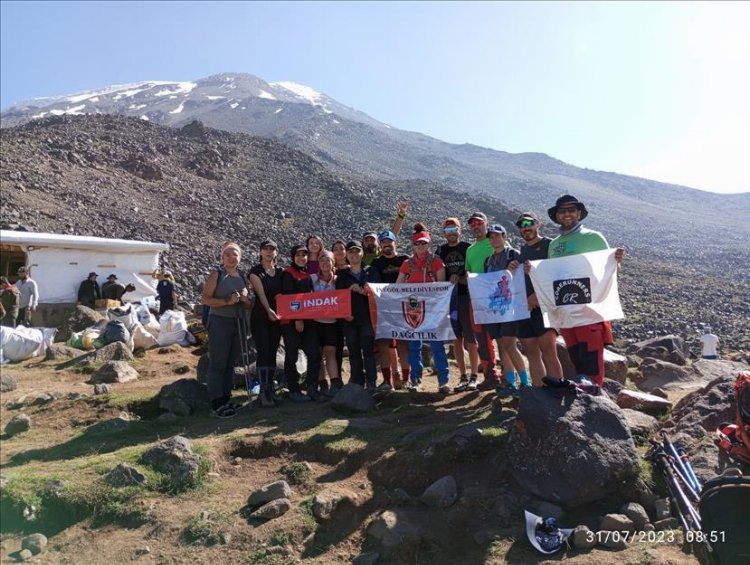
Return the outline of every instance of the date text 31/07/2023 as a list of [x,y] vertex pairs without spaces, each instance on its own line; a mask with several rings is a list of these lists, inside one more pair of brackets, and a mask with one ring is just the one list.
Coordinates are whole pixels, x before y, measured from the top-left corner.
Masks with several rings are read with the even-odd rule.
[[[600,543],[612,542],[616,543],[622,541],[626,543],[673,543],[678,541],[675,530],[664,530],[660,531],[611,531],[587,532],[588,541]],[[725,533],[722,531],[712,531],[708,532],[687,530],[684,534],[684,541],[688,543],[716,543],[725,541]]]

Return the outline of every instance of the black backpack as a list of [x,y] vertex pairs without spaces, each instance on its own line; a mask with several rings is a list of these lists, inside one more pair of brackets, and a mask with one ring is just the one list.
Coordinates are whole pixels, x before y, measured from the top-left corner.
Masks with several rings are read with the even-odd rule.
[[721,475],[705,483],[701,492],[699,510],[702,524],[703,536],[698,541],[707,541],[712,550],[709,556],[709,562],[718,565],[737,565],[750,563],[750,535],[748,535],[748,520],[750,516],[750,476],[743,476],[738,468],[729,468]]

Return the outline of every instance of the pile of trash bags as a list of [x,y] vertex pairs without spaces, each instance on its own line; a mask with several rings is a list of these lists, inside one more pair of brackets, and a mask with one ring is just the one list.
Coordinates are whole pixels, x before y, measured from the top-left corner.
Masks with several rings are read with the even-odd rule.
[[53,342],[57,329],[53,328],[32,328],[23,326],[19,326],[15,328],[4,326],[0,326],[0,364],[5,364],[11,362],[18,362],[39,355],[44,355],[47,349]]
[[99,348],[118,341],[127,345],[131,351],[139,348],[148,349],[155,346],[164,346],[174,344],[185,346],[196,343],[195,339],[189,331],[184,312],[168,310],[163,313],[158,322],[145,304],[130,304],[126,306],[107,310],[107,321],[105,325],[99,324],[73,334],[66,344],[80,349],[89,350]]

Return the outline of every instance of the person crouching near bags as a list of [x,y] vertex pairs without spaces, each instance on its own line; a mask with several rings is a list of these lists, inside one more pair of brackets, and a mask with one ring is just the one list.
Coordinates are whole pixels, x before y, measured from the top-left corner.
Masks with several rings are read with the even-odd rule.
[[[305,320],[284,320],[280,323],[285,346],[285,353],[284,370],[289,392],[289,398],[294,402],[305,402],[318,399],[317,383],[320,367],[320,353],[314,322]],[[285,268],[282,274],[281,293],[286,295],[313,292],[312,280],[306,269],[308,254],[307,247],[301,243],[291,248],[291,265]],[[307,357],[307,364],[306,383],[307,395],[302,394],[299,381],[300,377],[296,367],[300,347]]]
[[234,366],[241,353],[240,339],[246,337],[244,310],[252,308],[253,301],[247,286],[247,277],[239,267],[241,256],[241,249],[237,243],[231,241],[224,244],[221,251],[221,265],[216,267],[210,274],[203,287],[202,304],[210,308],[208,320],[209,348],[208,391],[214,413],[221,417],[230,417],[235,415],[237,407],[229,403],[234,382]]
[[379,270],[363,265],[363,247],[361,241],[353,240],[346,243],[346,250],[349,267],[338,272],[336,280],[336,289],[343,290],[348,289],[352,292],[351,316],[344,320],[343,332],[349,354],[351,374],[350,382],[358,384],[373,392],[375,391],[377,372],[375,352],[375,333],[371,321],[367,291],[365,287],[366,283],[376,283],[380,282]]
[[[397,283],[415,283],[444,282],[446,278],[446,270],[443,261],[436,255],[429,251],[431,236],[423,224],[417,223],[414,227],[414,232],[412,239],[414,255],[401,264]],[[434,365],[438,375],[439,393],[447,394],[451,391],[448,385],[449,379],[449,369],[447,357],[443,341],[429,341],[433,356]],[[423,369],[422,354],[422,341],[409,341],[410,382],[406,386],[412,390],[420,390]]]
[[269,407],[281,403],[281,398],[276,395],[274,385],[274,378],[276,370],[276,357],[281,339],[281,328],[276,311],[276,298],[281,292],[282,269],[277,266],[278,247],[275,241],[268,239],[260,244],[260,263],[256,265],[250,270],[249,281],[256,295],[256,302],[251,313],[250,324],[257,350],[256,372],[260,385],[259,401],[262,406]]

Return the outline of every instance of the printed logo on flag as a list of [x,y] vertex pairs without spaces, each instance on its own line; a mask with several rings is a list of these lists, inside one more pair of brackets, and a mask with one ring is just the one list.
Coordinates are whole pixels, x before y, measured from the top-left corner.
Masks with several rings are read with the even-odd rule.
[[507,275],[502,275],[501,280],[497,282],[497,286],[494,292],[489,296],[488,307],[490,311],[504,315],[509,310],[513,298],[513,294],[510,288],[508,277]]
[[291,311],[296,312],[300,311],[301,305],[300,301],[293,301],[290,303],[290,307]]
[[553,290],[555,305],[558,306],[588,304],[592,302],[591,284],[589,276],[581,278],[571,278],[553,281]]
[[402,301],[402,310],[404,318],[408,326],[414,329],[418,328],[423,322],[425,318],[426,307],[425,306],[425,301],[419,301],[416,295],[410,295],[406,301]]

